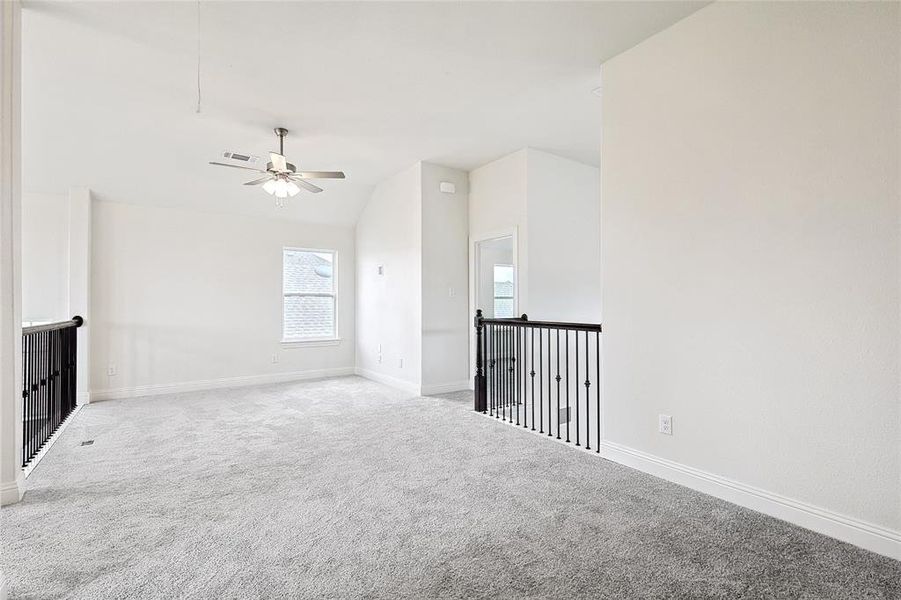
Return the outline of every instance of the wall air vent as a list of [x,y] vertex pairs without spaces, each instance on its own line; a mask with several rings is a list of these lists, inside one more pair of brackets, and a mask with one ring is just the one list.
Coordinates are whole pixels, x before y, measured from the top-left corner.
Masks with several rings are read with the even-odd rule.
[[254,167],[259,163],[259,157],[252,155],[229,151],[223,151],[222,155],[224,162],[232,164],[237,164],[245,166]]

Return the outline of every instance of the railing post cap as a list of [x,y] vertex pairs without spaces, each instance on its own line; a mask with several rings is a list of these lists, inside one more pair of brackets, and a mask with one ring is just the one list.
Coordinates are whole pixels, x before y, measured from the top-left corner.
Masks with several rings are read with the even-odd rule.
[[521,320],[525,320],[524,321],[528,320],[527,314],[525,313],[524,312],[521,316]]

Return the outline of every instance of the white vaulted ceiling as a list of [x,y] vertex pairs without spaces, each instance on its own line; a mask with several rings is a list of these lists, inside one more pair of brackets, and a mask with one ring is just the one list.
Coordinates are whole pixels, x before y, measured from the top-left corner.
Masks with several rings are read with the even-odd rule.
[[[699,9],[705,2],[490,3],[468,2],[411,3],[203,2],[195,3],[28,2],[23,15],[23,182],[25,192],[62,192],[72,185],[88,185],[100,199],[286,217],[326,223],[354,224],[372,185],[421,159],[467,170],[527,145],[591,164],[599,163],[600,98],[591,92],[600,85],[599,63]],[[300,194],[280,210],[265,193],[239,184],[254,177],[206,164],[225,149],[262,155],[275,148],[274,125],[289,128],[285,154],[302,169],[346,170],[347,181],[323,181],[324,194]],[[200,64],[201,111],[196,113],[198,57]]]

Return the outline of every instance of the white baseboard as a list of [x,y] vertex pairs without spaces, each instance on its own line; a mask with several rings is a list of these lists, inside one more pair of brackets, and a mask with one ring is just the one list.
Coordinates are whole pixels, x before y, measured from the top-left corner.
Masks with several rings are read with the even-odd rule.
[[25,487],[24,474],[20,468],[16,472],[16,480],[5,482],[0,486],[0,505],[5,506],[19,502],[25,494]]
[[22,469],[23,475],[26,479],[30,475],[44,456],[48,453],[50,449],[63,432],[73,420],[75,416],[81,409],[83,405],[77,404],[73,411],[68,415],[52,435],[47,440],[26,467]]
[[431,395],[447,393],[471,389],[472,383],[469,379],[459,381],[446,383],[442,384],[426,385],[421,386],[421,395]]
[[78,392],[76,396],[76,404],[80,406],[83,405],[91,403],[91,392]]
[[387,375],[364,369],[357,367],[355,370],[355,374],[362,377],[378,382],[411,394],[417,396],[421,395],[421,386],[418,384]]
[[811,530],[901,561],[901,533],[890,529],[843,515],[800,501],[649,454],[614,442],[602,441],[602,457],[667,480]]
[[[710,473],[613,442],[602,439],[600,453],[588,452],[571,444],[542,434],[541,439],[558,443],[577,451],[603,458],[741,506],[897,560],[901,560],[901,532],[867,522]],[[516,426],[515,430],[534,435],[539,433]],[[508,426],[508,424],[486,415],[493,422]]]
[[356,372],[353,367],[340,367],[336,368],[243,376],[165,384],[146,385],[129,388],[98,390],[91,390],[90,395],[92,401],[97,401],[190,392],[217,389],[316,379],[352,375]]

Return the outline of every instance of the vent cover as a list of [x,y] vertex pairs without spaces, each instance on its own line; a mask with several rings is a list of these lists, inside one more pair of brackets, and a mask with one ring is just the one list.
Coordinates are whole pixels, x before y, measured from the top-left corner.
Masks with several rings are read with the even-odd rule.
[[241,165],[255,167],[260,160],[258,156],[229,151],[223,151],[222,156],[227,163],[239,164]]

